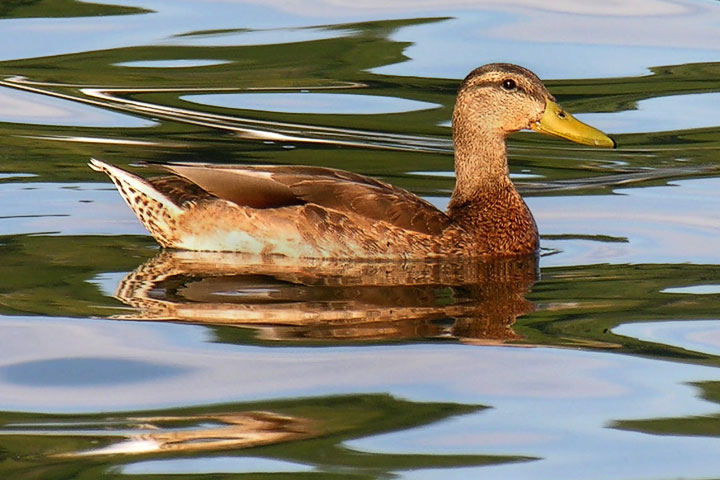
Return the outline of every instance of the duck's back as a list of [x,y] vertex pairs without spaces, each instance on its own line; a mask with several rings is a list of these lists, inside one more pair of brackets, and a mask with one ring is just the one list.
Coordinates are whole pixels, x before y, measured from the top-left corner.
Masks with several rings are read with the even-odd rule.
[[442,254],[442,236],[450,222],[449,217],[424,200],[404,190],[364,176],[337,170],[314,167],[213,167],[205,165],[173,165],[165,166],[173,175],[146,180],[103,162],[93,160],[90,166],[109,175],[130,207],[163,247],[207,251],[234,251],[267,255],[283,255],[293,257],[376,258],[420,258]]

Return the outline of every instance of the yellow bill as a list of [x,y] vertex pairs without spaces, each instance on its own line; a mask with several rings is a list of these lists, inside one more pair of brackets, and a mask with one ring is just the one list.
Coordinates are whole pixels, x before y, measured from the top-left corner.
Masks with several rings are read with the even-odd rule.
[[577,143],[594,146],[614,148],[617,147],[615,141],[601,131],[582,122],[581,122],[565,111],[554,100],[546,99],[546,108],[543,115],[539,121],[530,125],[532,129],[539,132],[564,138]]

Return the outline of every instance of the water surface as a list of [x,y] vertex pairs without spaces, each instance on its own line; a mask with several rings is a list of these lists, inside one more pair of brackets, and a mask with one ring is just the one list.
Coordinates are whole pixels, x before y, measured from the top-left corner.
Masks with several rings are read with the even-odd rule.
[[[714,478],[720,470],[716,444],[720,430],[720,327],[719,172],[720,124],[716,109],[720,85],[720,6],[717,2],[648,0],[619,5],[563,2],[549,6],[529,0],[500,3],[265,2],[178,0],[117,0],[91,3],[47,0],[4,3],[0,10],[0,264],[0,471],[2,478],[409,478],[588,478]],[[161,252],[105,178],[86,167],[92,156],[126,167],[146,161],[200,161],[222,163],[320,165],[351,170],[402,186],[445,208],[454,182],[449,122],[458,84],[470,69],[493,60],[520,63],[536,71],[567,110],[613,134],[621,147],[615,151],[591,149],[525,131],[510,138],[511,175],[534,213],[542,235],[540,256],[487,262],[395,263],[266,260],[233,254]]]

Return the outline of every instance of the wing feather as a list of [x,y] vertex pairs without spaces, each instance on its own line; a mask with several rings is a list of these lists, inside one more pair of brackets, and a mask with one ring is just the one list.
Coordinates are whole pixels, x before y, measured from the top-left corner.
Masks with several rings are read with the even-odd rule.
[[275,208],[305,204],[314,204],[341,212],[349,212],[376,220],[382,220],[402,228],[429,234],[439,234],[451,222],[447,216],[425,200],[405,190],[365,176],[350,172],[322,167],[294,166],[226,166],[195,164],[169,164],[161,167],[188,180],[211,194],[242,206],[257,208]]

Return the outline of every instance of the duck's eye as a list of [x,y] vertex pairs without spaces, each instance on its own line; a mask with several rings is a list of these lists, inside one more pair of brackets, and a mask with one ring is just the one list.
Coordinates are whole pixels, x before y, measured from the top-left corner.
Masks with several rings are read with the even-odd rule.
[[511,79],[504,79],[502,83],[502,88],[507,91],[513,91],[517,89],[517,85],[515,81]]

